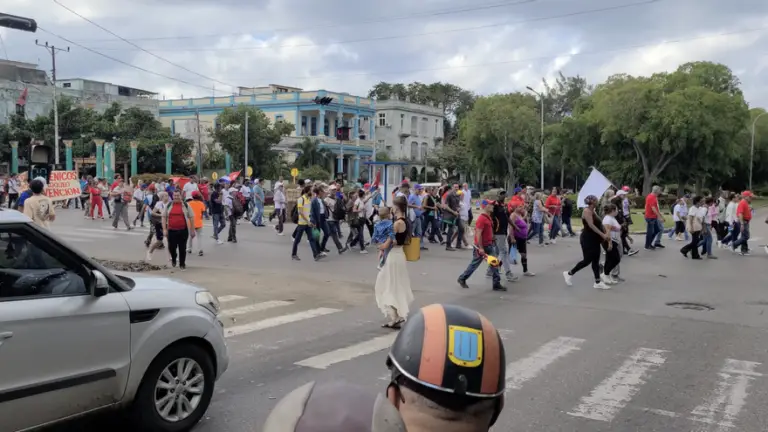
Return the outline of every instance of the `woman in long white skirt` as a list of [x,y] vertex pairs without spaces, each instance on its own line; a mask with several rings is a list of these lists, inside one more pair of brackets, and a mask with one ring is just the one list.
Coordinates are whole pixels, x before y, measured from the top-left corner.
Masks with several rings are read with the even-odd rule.
[[411,228],[407,218],[407,201],[405,197],[397,197],[394,201],[394,209],[395,221],[393,227],[394,236],[390,238],[380,246],[380,249],[385,250],[392,246],[381,269],[378,274],[375,286],[375,294],[378,307],[384,314],[388,321],[383,327],[395,329],[399,329],[401,325],[407,318],[409,311],[409,306],[413,299],[403,246],[409,242],[411,237]]

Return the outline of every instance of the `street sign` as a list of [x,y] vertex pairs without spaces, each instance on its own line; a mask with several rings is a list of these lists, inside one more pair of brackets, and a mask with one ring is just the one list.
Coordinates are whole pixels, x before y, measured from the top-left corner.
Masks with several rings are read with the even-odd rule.
[[211,177],[213,180],[217,180],[218,179],[218,175],[217,172],[214,171],[211,175]]
[[292,177],[297,177],[299,174],[299,170],[296,168],[292,168],[290,173]]
[[250,177],[253,175],[253,168],[250,166],[248,166],[247,169],[247,176]]
[[37,28],[37,24],[35,20],[28,18],[16,16],[8,14],[0,13],[0,27],[4,27],[13,29],[18,30],[30,32],[36,32]]

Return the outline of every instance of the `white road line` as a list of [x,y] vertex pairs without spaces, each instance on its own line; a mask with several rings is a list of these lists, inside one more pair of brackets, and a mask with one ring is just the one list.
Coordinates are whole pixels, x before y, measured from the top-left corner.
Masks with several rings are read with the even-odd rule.
[[340,312],[342,310],[329,308],[317,308],[296,313],[283,315],[241,325],[230,327],[225,329],[226,338],[262,330],[286,324]]
[[104,233],[109,232],[113,234],[120,235],[145,236],[146,234],[124,230],[121,228],[116,230],[113,228],[108,228],[103,228],[98,229],[94,228],[77,228],[76,231],[79,232],[85,232]]
[[542,346],[527,357],[508,364],[506,370],[506,390],[520,389],[524,383],[536,377],[555,361],[575,351],[578,351],[585,340],[576,338],[566,337],[559,337]]
[[248,297],[236,295],[227,295],[218,297],[219,303],[224,303],[236,301],[245,299]]
[[712,425],[710,430],[720,432],[734,427],[738,416],[745,404],[748,396],[748,388],[752,380],[756,377],[762,377],[761,373],[754,372],[761,363],[731,359],[727,359],[718,374],[720,378],[717,387],[710,395],[703,404],[696,407],[691,413],[691,420]]
[[282,301],[265,301],[267,302],[256,303],[249,305],[231,309],[224,309],[221,314],[226,317],[232,317],[247,314],[253,312],[261,311],[269,309],[278,307],[287,306],[293,304],[292,302]]
[[609,422],[626,406],[646,381],[647,376],[665,362],[665,355],[667,351],[647,348],[638,348],[622,365],[615,373],[603,381],[587,396],[581,398],[581,404],[568,414],[573,416],[602,421]]
[[319,369],[325,369],[334,364],[354,359],[354,358],[374,353],[390,347],[396,338],[397,333],[392,333],[387,335],[378,337],[347,347],[317,355],[295,363],[297,365]]
[[85,238],[104,239],[112,239],[117,238],[111,234],[107,234],[106,232],[100,233],[95,233],[75,231],[60,232],[57,229],[54,233],[58,235],[65,235],[81,237]]
[[57,235],[63,239],[68,242],[92,242],[95,240],[91,239],[88,239],[76,237],[71,237],[66,235],[58,234]]

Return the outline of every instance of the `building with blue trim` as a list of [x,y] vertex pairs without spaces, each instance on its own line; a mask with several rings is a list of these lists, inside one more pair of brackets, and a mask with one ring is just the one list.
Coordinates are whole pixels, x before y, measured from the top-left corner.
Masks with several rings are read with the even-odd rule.
[[[159,101],[160,121],[173,132],[197,142],[198,134],[202,143],[210,143],[211,139],[204,130],[216,127],[216,117],[226,108],[244,104],[256,107],[263,111],[272,122],[285,121],[294,124],[295,132],[281,142],[277,148],[286,152],[286,159],[293,161],[297,155],[293,146],[307,137],[313,137],[321,142],[320,146],[336,154],[336,165],[327,167],[331,173],[345,172],[350,180],[360,178],[361,162],[374,160],[375,125],[375,101],[369,98],[324,90],[305,91],[299,88],[271,84],[265,87],[247,88],[241,87],[237,95],[221,97],[207,97]],[[350,126],[350,141],[341,143],[334,137],[338,126]],[[331,97],[330,105],[322,106],[314,103],[314,98]]]

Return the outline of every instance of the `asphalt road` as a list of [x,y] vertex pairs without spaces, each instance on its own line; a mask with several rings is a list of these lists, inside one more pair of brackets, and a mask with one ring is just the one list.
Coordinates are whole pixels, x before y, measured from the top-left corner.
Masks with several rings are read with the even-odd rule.
[[[460,304],[482,312],[500,329],[506,344],[508,389],[506,407],[493,431],[764,431],[768,422],[768,331],[768,293],[765,288],[765,270],[768,258],[759,246],[768,233],[761,214],[753,228],[753,256],[743,257],[716,249],[718,260],[686,261],[677,250],[683,243],[666,240],[667,249],[642,253],[623,262],[620,270],[627,281],[606,292],[592,289],[589,268],[574,276],[574,287],[566,287],[561,274],[581,258],[577,239],[565,239],[547,248],[530,247],[530,267],[537,275],[509,285],[509,293],[494,293],[480,270],[469,282],[470,290],[462,290],[454,281],[469,261],[470,251],[448,252],[434,247],[409,267],[417,306],[440,302]],[[258,430],[277,400],[305,382],[343,379],[383,391],[387,383],[386,351],[395,334],[379,327],[383,319],[373,300],[376,254],[330,255],[325,262],[312,262],[307,244],[301,244],[299,263],[290,261],[290,236],[277,237],[271,229],[241,225],[238,244],[206,245],[206,257],[190,257],[188,272],[170,274],[208,287],[223,300],[231,360],[230,368],[218,383],[212,405],[196,432],[242,432]],[[122,260],[141,259],[144,249],[139,232],[113,231],[105,222],[83,220],[79,213],[62,211],[53,229],[93,256]],[[62,426],[55,431],[119,429],[110,419],[103,417]],[[675,302],[706,304],[711,310],[680,309],[667,304]],[[154,261],[163,261],[161,252]]]

